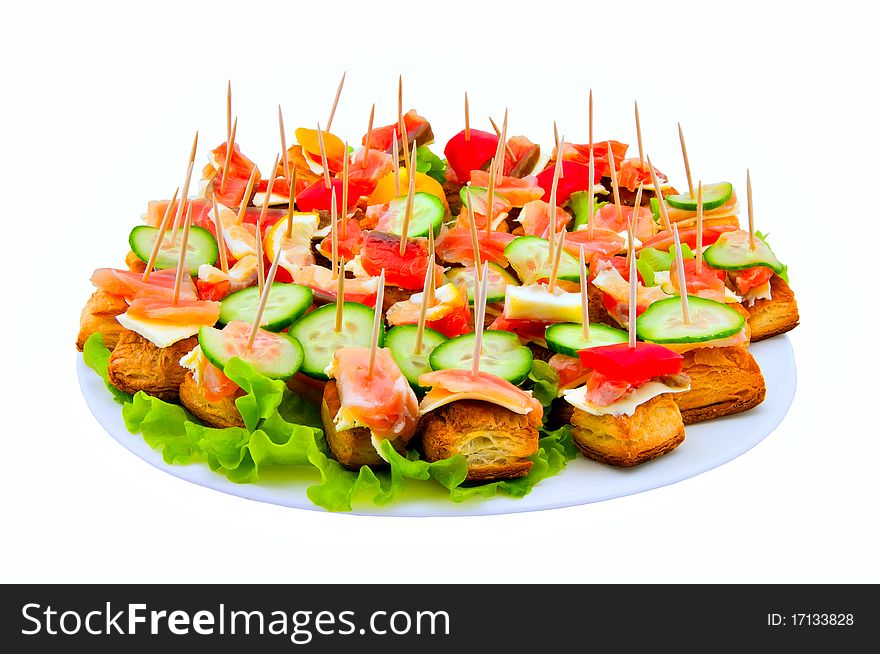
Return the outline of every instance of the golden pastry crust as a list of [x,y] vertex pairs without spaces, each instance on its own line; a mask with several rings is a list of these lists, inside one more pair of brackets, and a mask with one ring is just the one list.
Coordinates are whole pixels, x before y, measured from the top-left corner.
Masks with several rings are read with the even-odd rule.
[[196,417],[209,426],[218,428],[235,427],[246,427],[235,404],[235,399],[244,393],[243,391],[213,402],[206,399],[200,386],[195,382],[192,371],[187,371],[182,383],[179,388],[179,396],[181,404]]
[[467,480],[488,480],[516,478],[526,475],[534,463],[527,458],[537,452],[539,435],[537,429],[530,424],[527,417],[490,403],[476,400],[460,400],[443,406],[422,416],[419,427],[425,460],[432,462],[445,459],[459,453],[463,454],[468,462]]
[[766,394],[765,382],[759,366],[752,355],[744,347],[723,347],[719,348],[700,348],[684,353],[682,372],[691,378],[691,390],[673,395],[680,409],[685,424],[691,424],[748,410],[764,401]]
[[122,297],[97,289],[88,299],[81,313],[80,328],[76,342],[77,349],[82,351],[85,342],[94,332],[100,332],[107,347],[112,350],[116,345],[120,336],[126,329],[116,320],[116,316],[125,312],[129,306]]
[[159,348],[145,338],[132,331],[124,330],[111,354],[108,369],[109,382],[118,389],[131,394],[141,391],[167,401],[176,401],[179,396],[179,388],[183,382],[187,370],[180,365],[179,360],[199,343],[197,337],[193,336],[173,344],[166,348]]
[[744,307],[748,315],[748,323],[751,330],[751,338],[753,342],[770,338],[789,331],[798,326],[799,318],[797,303],[793,292],[787,283],[778,275],[774,274],[770,279],[771,295],[771,300],[763,299],[757,300],[752,307]]
[[[361,427],[337,431],[334,419],[340,409],[340,401],[335,380],[329,380],[324,387],[323,400],[321,404],[321,415],[325,436],[332,455],[344,467],[355,470],[359,469],[362,465],[377,466],[383,466],[388,464],[376,450],[372,442],[371,433],[369,429]],[[400,438],[393,443],[398,452],[402,453],[405,445]]]
[[146,263],[141,260],[131,249],[126,255],[125,262],[130,271],[139,273],[146,271]]
[[632,416],[596,416],[574,407],[571,416],[573,442],[586,457],[599,462],[621,467],[631,467],[656,458],[676,448],[685,439],[685,431],[681,413],[671,393],[659,395],[638,406]]

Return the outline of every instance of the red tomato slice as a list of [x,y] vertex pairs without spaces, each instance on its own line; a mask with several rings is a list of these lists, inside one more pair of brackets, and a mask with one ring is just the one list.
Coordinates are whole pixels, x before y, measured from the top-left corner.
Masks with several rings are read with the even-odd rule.
[[436,321],[427,321],[425,325],[443,334],[448,338],[452,338],[472,331],[469,324],[470,314],[467,305],[465,305]]
[[196,279],[196,285],[198,290],[199,296],[202,300],[219,301],[225,298],[230,292],[230,280],[224,280],[215,283],[205,281],[200,279]]
[[[589,167],[579,162],[563,160],[561,174],[557,187],[557,205],[560,206],[567,202],[572,193],[588,189],[589,181]],[[551,164],[536,175],[539,186],[545,191],[541,199],[549,203],[555,165]],[[594,170],[594,184],[600,181],[599,170]]]
[[628,343],[622,343],[579,350],[579,356],[582,364],[597,371],[610,380],[628,382],[631,386],[639,385],[652,378],[667,375],[677,374],[681,371],[683,356],[663,346],[651,343],[637,342],[635,348],[631,348]]
[[469,139],[466,139],[466,134],[463,130],[451,138],[443,151],[449,165],[455,173],[458,179],[463,180],[468,178],[471,171],[481,168],[495,155],[499,139],[494,133],[490,133],[479,130],[471,129],[469,133]]
[[[296,206],[300,211],[307,212],[323,210],[330,211],[331,207],[332,189],[335,189],[337,210],[341,215],[342,211],[343,181],[338,178],[331,178],[331,189],[326,188],[323,178],[320,178],[298,195],[296,201]],[[356,182],[350,181],[349,186],[348,206],[349,210],[355,207],[360,197],[369,194],[368,185],[362,182]]]
[[759,286],[767,282],[773,276],[774,271],[767,267],[760,266],[738,271],[730,271],[740,294],[745,294],[750,290]]
[[385,270],[386,283],[410,290],[421,290],[423,286],[428,263],[428,243],[426,238],[415,238],[407,239],[403,256],[399,255],[400,239],[396,236],[373,231],[366,236],[361,251],[361,262],[364,269],[370,276],[378,276]]

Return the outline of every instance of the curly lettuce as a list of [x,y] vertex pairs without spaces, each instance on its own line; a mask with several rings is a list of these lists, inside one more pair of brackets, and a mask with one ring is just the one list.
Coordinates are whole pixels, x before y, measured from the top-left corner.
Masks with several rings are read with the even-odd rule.
[[[260,478],[260,471],[269,466],[311,466],[319,472],[321,481],[307,489],[307,496],[315,504],[329,511],[351,511],[354,503],[365,497],[381,507],[403,496],[410,482],[431,481],[447,490],[452,501],[461,502],[475,496],[490,497],[502,492],[512,497],[523,497],[540,481],[559,472],[575,454],[569,427],[550,432],[543,430],[530,472],[524,478],[477,484],[466,482],[467,464],[463,454],[432,463],[421,460],[415,449],[399,454],[387,440],[380,444],[381,455],[390,463],[387,470],[375,471],[365,465],[356,471],[348,470],[331,457],[321,426],[320,412],[314,405],[288,389],[283,382],[265,377],[243,360],[234,357],[223,371],[246,392],[235,401],[246,427],[213,428],[202,425],[183,408],[140,392],[132,396],[116,391],[114,398],[121,403],[124,422],[130,432],[137,433],[170,464],[206,463],[210,469],[235,483],[257,483]],[[88,339],[84,348],[84,361],[107,382],[107,367],[110,353],[98,333]],[[548,374],[539,367],[534,376],[542,381]]]

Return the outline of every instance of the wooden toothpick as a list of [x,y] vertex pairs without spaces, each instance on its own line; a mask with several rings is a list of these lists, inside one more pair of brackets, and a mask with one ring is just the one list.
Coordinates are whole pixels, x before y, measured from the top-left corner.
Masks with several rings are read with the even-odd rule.
[[162,221],[158,227],[157,236],[152,249],[142,277],[142,281],[147,282],[151,273],[160,249],[163,239],[168,227],[176,200],[180,189],[178,187],[175,191],[171,200],[165,210]]
[[642,168],[644,168],[645,160],[640,123],[638,104],[635,100],[634,105],[635,118],[640,164]]
[[465,91],[464,107],[465,119],[465,141],[469,143],[470,137],[470,130],[469,107],[468,95]]
[[295,211],[296,195],[296,183],[297,179],[296,166],[293,167],[289,187],[289,203],[288,220],[286,228],[286,238],[292,238],[293,216]]
[[362,169],[365,169],[366,167],[370,152],[375,110],[375,103],[373,103],[371,108],[366,139],[364,156],[362,160]]
[[225,192],[225,188],[228,177],[228,172],[234,149],[235,139],[237,128],[237,116],[233,123],[232,128],[227,141],[227,149],[221,179],[221,189],[220,187],[221,194]]
[[582,244],[579,249],[579,270],[580,282],[581,306],[583,329],[583,337],[585,341],[589,341],[589,319],[588,286],[588,277],[585,254],[585,249]]
[[589,144],[591,155],[593,148],[593,96],[592,89],[590,89],[589,94]]
[[412,159],[407,169],[408,179],[408,190],[403,221],[399,249],[399,255],[403,258],[406,248],[409,225],[412,218],[414,198],[416,173],[415,175],[416,165],[416,149],[412,149]]
[[317,131],[322,164],[325,187],[328,191],[331,187],[331,185],[328,162],[323,138],[323,134],[319,122],[317,125]]
[[428,267],[431,272],[432,277],[432,281],[429,292],[429,301],[432,305],[434,302],[434,293],[436,282],[436,280],[433,280],[435,264],[435,242],[433,229],[429,229],[428,236]]
[[286,136],[281,105],[279,103],[278,108],[278,112],[279,128],[281,144],[281,149],[283,160],[284,177],[289,183],[290,179],[290,168],[287,154],[288,148],[287,150]]
[[557,157],[554,169],[554,173],[551,185],[548,210],[549,214],[548,231],[548,236],[549,248],[548,253],[549,261],[552,261],[554,257],[556,236],[556,220],[557,192],[559,180],[561,176],[561,159]]
[[345,149],[345,156],[343,162],[343,166],[342,173],[343,177],[342,184],[342,197],[341,214],[342,218],[341,233],[343,240],[346,236],[347,232],[348,204],[349,196],[349,169],[348,142],[346,141],[344,145]]
[[[514,162],[516,161],[516,157],[514,152],[510,146],[509,143],[505,142],[504,145],[505,150]],[[496,134],[500,138],[501,136],[501,131],[490,115],[489,120]]]
[[429,260],[429,264],[426,271],[423,287],[423,291],[418,322],[414,349],[413,353],[417,355],[421,353],[423,346],[423,339],[426,322],[427,309],[432,302],[432,295],[431,291],[434,283],[434,277],[433,262]]
[[471,193],[471,188],[469,183],[465,188],[468,207],[470,214],[469,224],[470,228],[474,258],[475,273],[477,282],[481,281],[481,263],[480,249],[475,221],[475,213]]
[[679,286],[679,291],[681,299],[683,323],[689,324],[689,313],[687,293],[687,288],[682,251],[677,223],[673,223],[672,228],[675,247],[675,263],[677,267]]
[[378,348],[378,339],[383,319],[382,308],[382,297],[384,296],[385,278],[385,271],[384,267],[381,271],[378,286],[376,307],[374,307],[374,320],[369,362],[367,374],[368,378],[372,376],[374,368],[376,355]]
[[640,183],[637,189],[635,201],[630,220],[628,223],[628,238],[629,244],[627,254],[627,263],[629,266],[630,260],[633,256],[635,233],[641,202],[643,190],[642,184]]
[[335,114],[345,80],[346,75],[346,71],[344,71],[341,79],[338,86],[332,107],[330,113],[326,126],[326,131],[329,133],[331,129],[333,119]]
[[236,221],[238,225],[242,224],[244,219],[248,203],[249,203],[255,185],[258,172],[256,165],[255,165],[252,170],[243,196],[239,208]]
[[678,129],[682,153],[689,190],[689,195],[692,199],[694,196],[694,190],[687,151],[683,132],[680,123],[678,123]]
[[749,242],[750,250],[754,251],[756,247],[754,223],[753,208],[752,189],[749,170],[747,168],[747,203],[748,211],[749,233]]
[[232,103],[231,80],[228,80],[227,85],[226,115],[227,128],[226,131],[227,141],[228,143],[231,132],[232,122]]
[[397,131],[396,128],[393,132],[392,161],[395,183],[395,197],[400,197],[400,180],[399,157],[399,148]]
[[277,249],[264,286],[261,292],[259,302],[246,345],[246,349],[250,350],[253,346],[269,297],[281,257],[281,247],[280,243]]
[[337,261],[339,256],[338,251],[338,214],[336,204],[336,199],[335,186],[331,191],[331,205],[330,209],[331,219],[331,252],[332,272],[334,279],[339,273],[337,266]]
[[629,263],[630,289],[629,296],[629,316],[628,325],[629,347],[636,348],[637,314],[637,303],[638,277],[635,257],[632,257]]
[[[499,164],[497,159],[492,159],[490,163],[489,172],[489,180],[487,192],[486,234],[490,235],[493,227],[492,225],[494,218],[495,177],[495,167]],[[474,218],[474,212],[471,208],[472,216],[472,222]]]
[[[340,272],[337,277],[337,287],[336,310],[334,330],[336,334],[342,330],[344,299],[344,287],[345,281],[344,268],[345,262],[344,258],[338,263],[334,260],[334,266],[338,265]],[[377,306],[381,307],[381,299],[377,294]]]
[[559,235],[559,240],[554,255],[549,282],[549,289],[551,293],[555,292],[562,252],[563,252],[565,239],[567,232],[566,230],[562,230]]
[[591,144],[590,153],[588,179],[588,223],[587,227],[588,231],[588,239],[592,242],[594,235],[594,216],[595,194],[595,186],[594,181],[595,171],[593,150]]
[[664,230],[669,230],[671,227],[668,211],[664,196],[661,191],[660,182],[655,169],[652,164],[649,155],[647,159],[651,174],[652,182],[659,205],[661,220]]
[[698,275],[702,273],[702,250],[703,236],[702,232],[703,228],[703,188],[701,180],[698,186],[697,208],[696,229],[696,271]]
[[622,210],[622,206],[620,200],[619,189],[617,179],[616,167],[610,142],[609,141],[607,148],[611,178],[612,188],[617,212],[618,222],[622,224],[624,222]]
[[496,185],[500,185],[502,181],[504,165],[503,147],[507,144],[508,122],[508,110],[506,107],[502,123],[501,136],[500,135],[499,145],[495,159],[499,163],[496,168],[495,176],[496,180]]
[[221,270],[225,273],[229,272],[227,251],[225,237],[222,229],[222,225],[220,220],[218,207],[215,199],[212,198],[212,210],[214,223],[217,237],[216,239],[218,246],[219,257],[221,266]]
[[184,221],[183,232],[181,239],[180,250],[172,297],[172,304],[177,304],[179,297],[183,276],[186,266],[186,261],[188,237],[191,224],[192,210],[192,205],[190,204],[187,209]]
[[262,215],[260,215],[256,223],[255,254],[257,261],[257,266],[258,288],[260,293],[262,293],[264,287],[265,277],[264,256],[262,242]]
[[192,174],[194,162],[190,160],[188,167],[182,190],[181,198],[177,208],[172,228],[171,239],[170,244],[173,246],[176,240],[177,232],[181,222],[186,206],[189,204],[188,199],[188,192]]
[[483,265],[482,276],[482,280],[479,284],[475,284],[475,308],[476,312],[474,330],[475,328],[475,339],[471,374],[475,377],[478,376],[480,360],[482,352],[483,330],[485,322],[486,304],[488,277],[488,261]]

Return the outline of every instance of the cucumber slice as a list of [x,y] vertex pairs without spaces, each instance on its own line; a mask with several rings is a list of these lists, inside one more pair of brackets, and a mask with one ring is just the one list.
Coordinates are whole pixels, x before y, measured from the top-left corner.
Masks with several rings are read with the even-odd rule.
[[232,357],[239,357],[247,361],[260,373],[274,379],[288,380],[299,370],[304,358],[303,348],[297,340],[284,333],[278,334],[260,330],[253,348],[245,352],[245,346],[248,330],[225,331],[212,327],[204,326],[199,329],[198,338],[200,347],[208,361],[222,370]]
[[[508,285],[519,286],[518,280],[505,269],[493,262],[488,262],[489,278],[487,288],[487,303],[503,302],[505,297],[505,290]],[[474,293],[475,271],[474,266],[453,268],[446,273],[447,279],[452,282],[463,280],[467,289],[469,303],[474,304]]]
[[407,379],[414,390],[421,391],[426,390],[418,385],[418,380],[421,375],[431,371],[429,357],[433,350],[442,343],[448,340],[444,335],[437,331],[429,328],[424,329],[422,349],[418,354],[414,353],[417,331],[417,325],[408,324],[395,326],[386,334],[385,343],[403,374]]
[[726,338],[739,333],[745,324],[745,318],[734,309],[725,304],[711,300],[694,296],[688,296],[689,321],[686,325],[683,320],[680,298],[676,297],[664,299],[650,305],[637,320],[637,335],[639,339],[656,343],[686,343],[703,342]]
[[[429,230],[433,229],[435,237],[439,235],[445,213],[445,208],[442,201],[437,197],[431,194],[423,192],[416,192],[413,197],[413,203],[412,214],[407,232],[407,237],[427,237]],[[403,222],[406,206],[406,197],[398,197],[390,201],[388,211],[392,216],[384,219],[383,228],[398,236],[402,235]]]
[[[191,226],[187,242],[186,264],[191,275],[196,275],[200,265],[207,264],[212,265],[216,263],[219,254],[217,242],[211,232],[204,228],[197,226]],[[131,230],[129,237],[129,245],[136,256],[144,262],[148,262],[159,230],[155,227],[140,225]],[[154,264],[154,269],[160,270],[177,267],[183,230],[179,227],[174,246],[170,246],[170,229],[166,233]]]
[[547,327],[545,334],[548,350],[574,357],[578,357],[578,351],[583,349],[627,342],[628,338],[627,332],[597,323],[590,323],[589,330],[589,340],[585,339],[583,335],[582,323],[556,323]]
[[[263,315],[264,323],[261,327],[269,331],[278,332],[292,323],[301,316],[311,307],[313,300],[313,291],[307,287],[295,284],[283,283],[273,283]],[[220,324],[227,324],[235,319],[250,323],[253,322],[260,299],[260,293],[257,285],[234,292],[221,301],[219,319]]]
[[[520,384],[526,379],[531,368],[533,357],[531,350],[523,345],[514,333],[498,330],[483,332],[483,350],[480,360],[480,370],[507,380],[514,384]],[[450,369],[461,369],[470,370],[472,366],[475,337],[475,333],[468,333],[449,340],[437,346],[430,355],[429,362],[433,370]]]
[[[706,211],[720,207],[730,200],[733,190],[733,185],[727,181],[718,183],[703,185],[703,209]],[[666,202],[669,206],[680,209],[692,211],[697,211],[697,199],[695,190],[695,196],[691,197],[689,193],[681,194],[672,194],[665,196]]]
[[[543,279],[548,279],[551,273],[552,265],[549,259],[549,242],[542,238],[534,236],[522,236],[514,239],[505,247],[504,254],[516,272],[522,284],[529,285]],[[575,282],[579,282],[579,263],[577,259],[563,251],[558,272],[558,279]]]
[[[304,357],[301,369],[304,375],[317,379],[327,381],[326,369],[331,363],[335,351],[342,347],[371,347],[374,310],[362,304],[354,302],[343,302],[342,328],[339,332],[335,332],[336,314],[336,303],[327,304],[303,316],[290,327],[289,333],[303,345]],[[384,344],[384,324],[379,333],[379,348]]]
[[781,275],[785,273],[786,267],[776,257],[763,239],[756,237],[755,242],[755,249],[751,251],[748,232],[743,230],[722,233],[715,244],[708,247],[704,252],[704,261],[714,268],[728,270],[740,270],[760,266],[771,268],[774,272]]
[[[470,188],[470,195],[472,199],[477,200],[478,198],[482,198],[484,204],[488,206],[488,188],[480,186],[468,186],[466,183],[460,190],[460,197],[462,206],[466,208],[470,209],[467,199],[468,195],[468,188]],[[505,197],[499,193],[494,193],[496,203],[500,200],[507,201]]]

